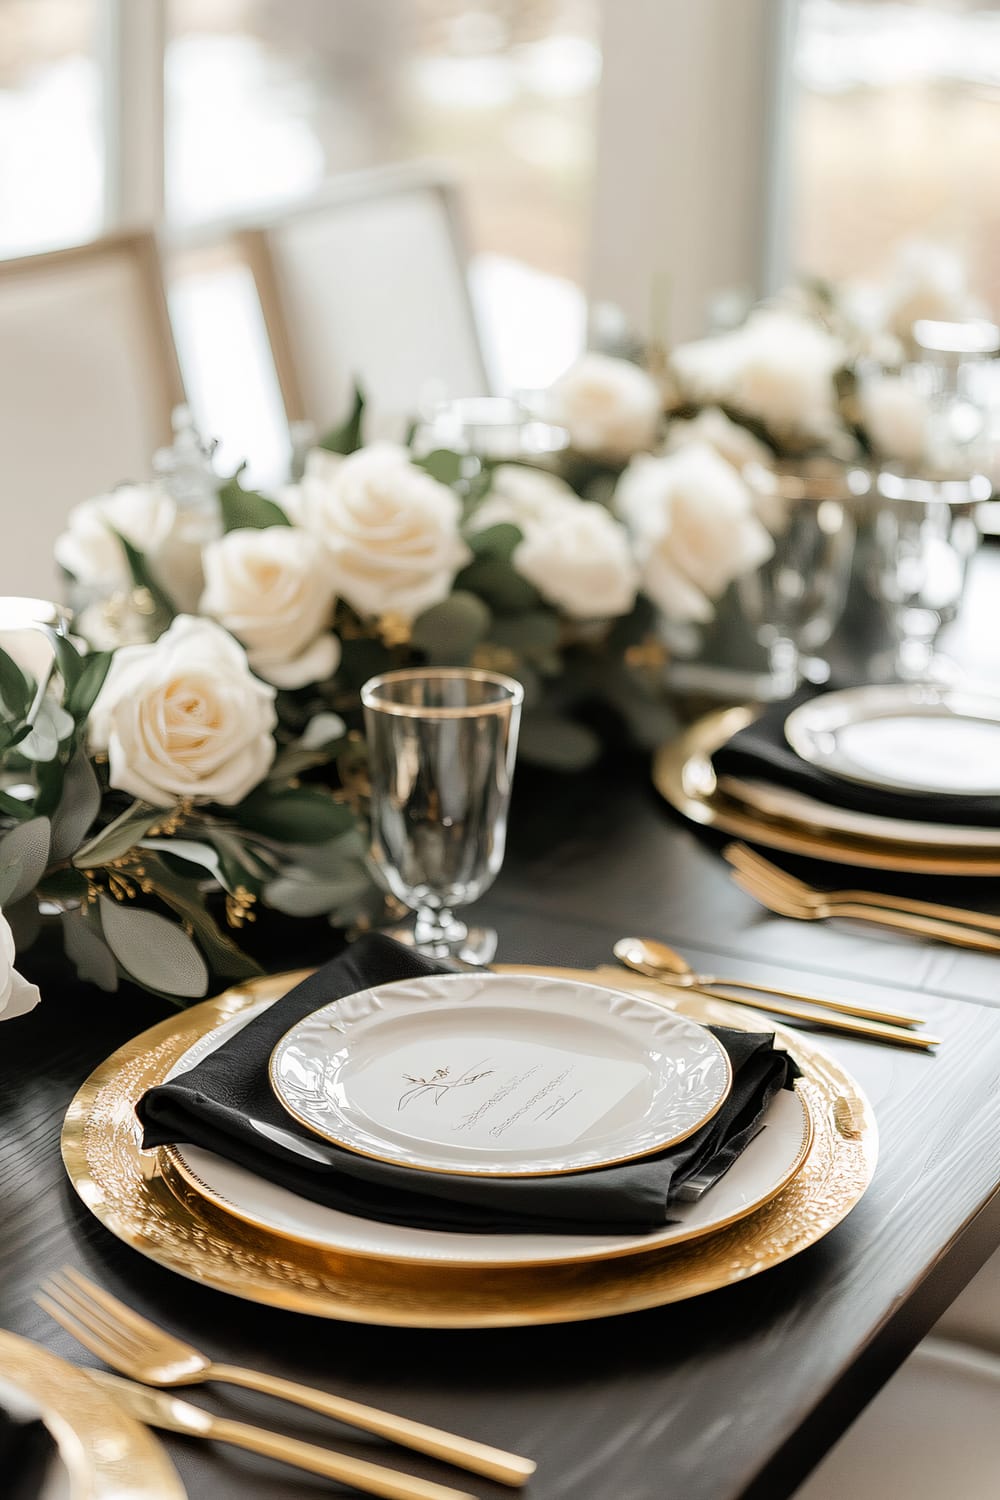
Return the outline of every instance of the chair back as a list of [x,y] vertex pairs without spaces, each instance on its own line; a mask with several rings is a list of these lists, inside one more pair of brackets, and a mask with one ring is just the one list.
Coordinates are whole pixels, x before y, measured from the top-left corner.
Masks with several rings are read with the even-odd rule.
[[84,246],[0,262],[0,594],[56,596],[59,588],[51,549],[72,504],[126,481],[149,477],[153,450],[171,440],[171,410],[185,399],[168,320],[156,243],[148,232],[111,236]]

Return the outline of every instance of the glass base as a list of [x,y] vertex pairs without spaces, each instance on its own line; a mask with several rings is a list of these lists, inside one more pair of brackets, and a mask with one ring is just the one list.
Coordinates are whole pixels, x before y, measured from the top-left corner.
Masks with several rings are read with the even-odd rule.
[[442,941],[421,942],[416,939],[413,922],[380,930],[383,934],[432,958],[451,959],[479,967],[488,965],[496,954],[498,935],[494,929],[482,927],[469,927],[454,942]]

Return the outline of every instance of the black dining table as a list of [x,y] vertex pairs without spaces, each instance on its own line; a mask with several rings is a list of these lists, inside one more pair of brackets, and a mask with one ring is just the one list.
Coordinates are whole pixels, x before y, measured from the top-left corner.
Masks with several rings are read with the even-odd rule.
[[[43,984],[43,1004],[25,1018],[0,1025],[0,1324],[80,1364],[94,1363],[31,1299],[43,1276],[68,1263],[222,1361],[259,1367],[532,1456],[539,1466],[525,1494],[541,1500],[777,1500],[792,1494],[1000,1244],[1000,961],[991,956],[843,923],[799,923],[771,916],[732,884],[716,838],[687,826],[657,799],[646,758],[622,748],[584,774],[519,769],[506,868],[476,912],[499,929],[503,962],[589,966],[610,962],[613,940],[627,933],[662,937],[703,968],[920,1011],[945,1042],[933,1056],[828,1034],[824,1042],[858,1079],[874,1106],[882,1145],[874,1182],[849,1217],[808,1251],[738,1285],[661,1309],[572,1325],[481,1331],[390,1329],[325,1321],[255,1305],[176,1277],[118,1241],[89,1214],[63,1175],[59,1130],[70,1098],[90,1071],[123,1041],[167,1014],[165,1002],[126,988],[112,996],[71,981],[44,948],[21,965]],[[219,1414],[235,1415],[495,1499],[511,1491],[266,1398],[221,1386],[205,1386],[192,1398]],[[292,1500],[321,1493],[324,1482],[238,1451],[167,1435],[164,1439],[193,1500]],[[322,961],[338,941],[321,923],[287,923],[258,936],[276,970]],[[908,880],[902,888],[996,911],[998,882]],[[831,869],[781,858],[788,867],[829,884]],[[852,883],[890,887],[901,882],[869,872]]]

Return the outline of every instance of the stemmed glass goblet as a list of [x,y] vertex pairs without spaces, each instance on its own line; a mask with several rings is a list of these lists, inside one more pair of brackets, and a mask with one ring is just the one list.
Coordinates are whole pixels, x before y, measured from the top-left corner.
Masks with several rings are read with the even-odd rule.
[[502,865],[523,692],[521,685],[507,676],[475,669],[417,668],[385,673],[368,681],[361,690],[368,744],[371,791],[370,820],[370,859],[379,882],[416,915],[412,929],[392,933],[433,957],[459,957],[469,962],[488,963],[496,950],[496,933],[488,929],[470,929],[455,914],[455,908],[475,901],[491,886]]

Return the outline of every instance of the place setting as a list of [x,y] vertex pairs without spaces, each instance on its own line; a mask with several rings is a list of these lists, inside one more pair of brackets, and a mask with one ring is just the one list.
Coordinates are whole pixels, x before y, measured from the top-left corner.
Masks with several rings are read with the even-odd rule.
[[454,910],[489,884],[501,864],[518,727],[517,686],[496,675],[453,669],[384,677],[365,688],[372,759],[372,855],[388,888],[405,893],[417,916],[405,943],[382,932],[361,937],[318,971],[248,981],[162,1022],[109,1058],[80,1089],[66,1116],[62,1151],[70,1179],[88,1207],[113,1234],[165,1266],[246,1299],[334,1318],[415,1327],[483,1328],[603,1317],[694,1296],[780,1263],[829,1231],[857,1202],[874,1172],[878,1135],[862,1090],[810,1033],[786,1030],[730,999],[620,970],[486,969],[462,959],[471,937]]

